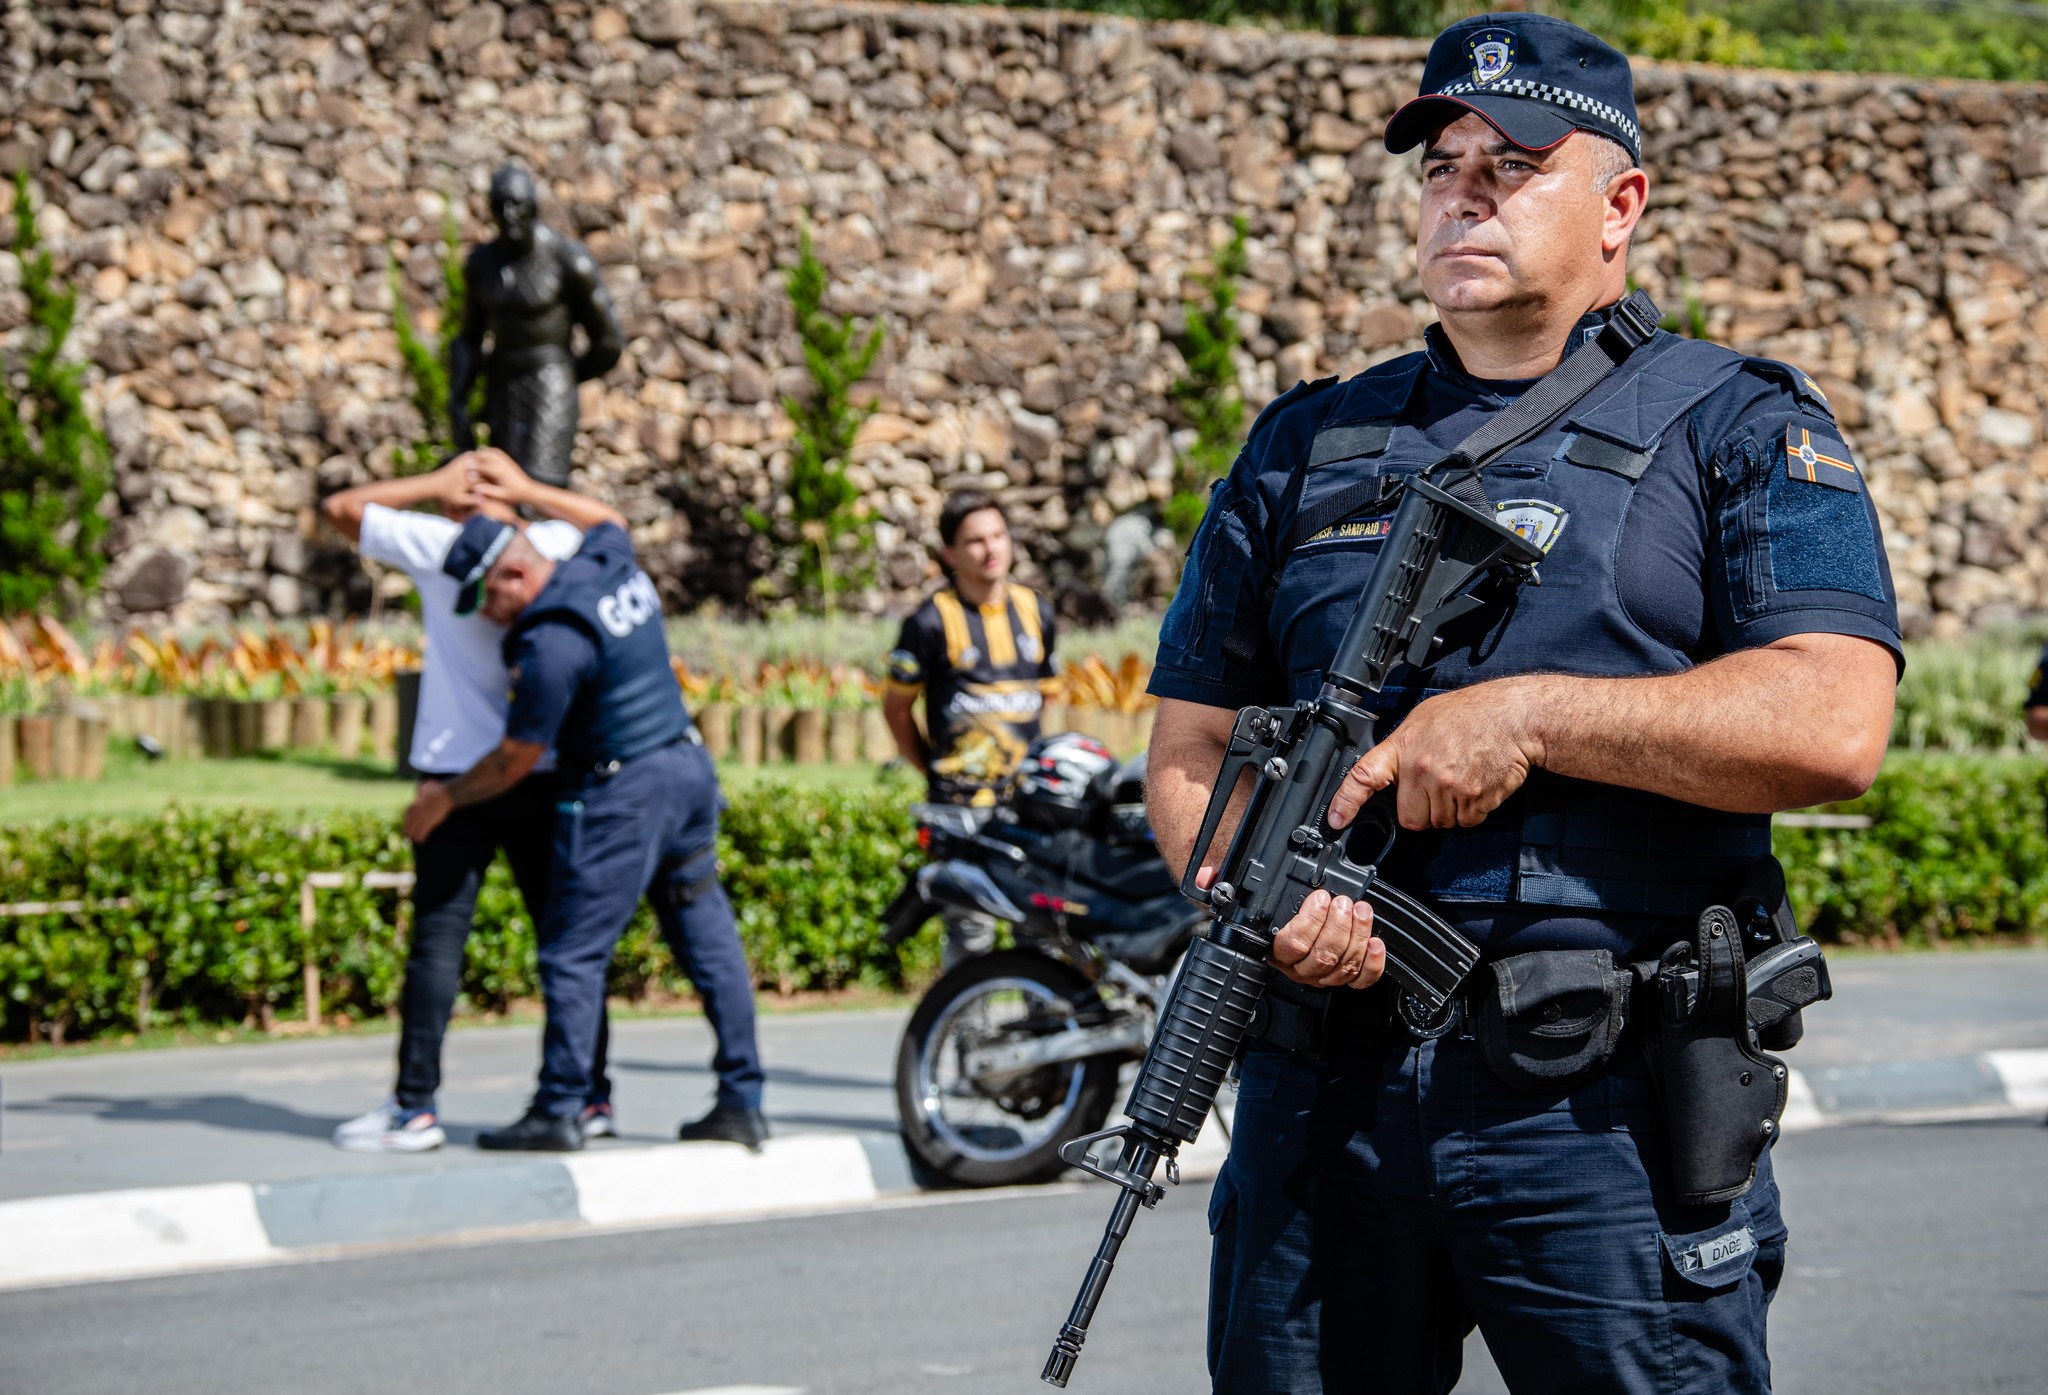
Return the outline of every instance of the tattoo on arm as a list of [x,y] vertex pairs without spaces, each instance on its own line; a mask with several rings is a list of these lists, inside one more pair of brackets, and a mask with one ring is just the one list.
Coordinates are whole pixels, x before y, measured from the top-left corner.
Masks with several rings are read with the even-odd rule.
[[507,740],[488,753],[471,768],[448,785],[447,792],[452,804],[460,807],[482,802],[503,793],[524,778],[538,759],[540,749]]

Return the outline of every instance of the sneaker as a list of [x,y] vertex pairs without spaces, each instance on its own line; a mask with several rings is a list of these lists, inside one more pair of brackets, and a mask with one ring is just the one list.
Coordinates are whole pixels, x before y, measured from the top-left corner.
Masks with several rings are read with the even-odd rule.
[[363,1115],[339,1125],[332,1135],[333,1145],[345,1151],[407,1153],[428,1151],[443,1146],[446,1136],[432,1108],[405,1110],[392,1100]]
[[602,1101],[587,1105],[578,1118],[582,1137],[587,1141],[597,1138],[616,1138],[618,1134],[614,1110],[610,1101]]
[[551,1115],[531,1107],[519,1120],[503,1128],[479,1134],[476,1146],[483,1150],[565,1152],[582,1150],[584,1138],[575,1115]]
[[760,1110],[720,1103],[700,1119],[684,1123],[678,1130],[679,1141],[719,1141],[736,1143],[758,1153],[769,1134],[769,1127]]

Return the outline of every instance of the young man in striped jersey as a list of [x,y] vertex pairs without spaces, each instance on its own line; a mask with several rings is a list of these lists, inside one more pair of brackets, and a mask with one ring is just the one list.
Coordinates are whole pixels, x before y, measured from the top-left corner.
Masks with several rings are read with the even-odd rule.
[[[1009,578],[1014,549],[1004,513],[993,496],[975,489],[950,494],[940,513],[940,558],[952,581],[907,617],[890,658],[884,712],[903,758],[926,775],[932,801],[991,807],[1039,730],[1044,683],[1054,675],[1054,618],[1049,602]],[[993,948],[995,923],[986,916],[948,913],[946,967]],[[921,732],[911,710],[920,692],[925,697],[925,730]]]

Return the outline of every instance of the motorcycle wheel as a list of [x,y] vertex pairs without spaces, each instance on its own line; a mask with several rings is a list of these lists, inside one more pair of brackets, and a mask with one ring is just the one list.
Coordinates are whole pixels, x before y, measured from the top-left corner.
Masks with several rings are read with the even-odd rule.
[[973,1082],[963,1071],[966,1052],[1004,1040],[1078,1029],[1071,1011],[1094,998],[1094,989],[1080,973],[1044,956],[1022,951],[1007,951],[971,959],[943,976],[922,999],[907,1025],[898,1053],[895,1084],[902,1137],[913,1158],[942,1179],[960,1186],[989,1187],[1048,1180],[1065,1170],[1057,1151],[1065,1142],[1102,1127],[1111,1106],[1121,1063],[1100,1057],[1052,1064],[991,1081]]

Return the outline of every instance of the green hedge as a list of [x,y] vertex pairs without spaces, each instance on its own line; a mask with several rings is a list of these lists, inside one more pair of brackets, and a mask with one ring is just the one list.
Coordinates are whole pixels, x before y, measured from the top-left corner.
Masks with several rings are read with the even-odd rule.
[[[132,899],[129,909],[0,919],[0,1039],[70,1038],[180,1023],[194,1028],[303,1014],[298,888],[307,871],[406,869],[410,852],[388,818],[346,814],[301,824],[274,815],[173,813],[157,820],[75,821],[0,830],[0,902]],[[1924,945],[1959,939],[2041,937],[2048,929],[2048,766],[2026,759],[1894,755],[1869,795],[1835,810],[1873,814],[1875,827],[1856,831],[1779,829],[1776,839],[1804,925],[1827,942]],[[896,791],[846,791],[766,785],[735,793],[721,848],[724,873],[758,984],[787,991],[894,982],[932,969],[939,949],[935,926],[908,947],[904,961],[876,945],[878,915],[917,860],[906,798]],[[392,891],[321,891],[311,949],[328,1015],[372,1016],[394,1009],[403,969]],[[537,996],[530,925],[502,865],[492,868],[469,947],[464,989],[487,1010]],[[612,992],[631,999],[685,988],[644,909],[629,930],[612,970]]]
[[1796,909],[1808,931],[1824,941],[1918,947],[1969,939],[2038,939],[2048,932],[2048,804],[2048,764],[2022,757],[1917,756],[1894,753],[1868,795],[1830,810],[1871,815],[1875,822],[1868,830],[1843,831],[1779,828],[1774,837],[1775,850],[1786,866]]
[[[311,946],[300,931],[299,888],[308,871],[408,870],[411,852],[389,818],[345,813],[306,823],[270,814],[173,812],[157,819],[70,821],[0,829],[0,903],[130,900],[127,908],[0,918],[0,1040],[69,1039],[167,1024],[203,1027],[303,1015],[302,965],[309,956],[320,972],[323,1012],[361,1018],[396,1010],[404,959],[397,892],[359,888],[319,891]],[[935,927],[894,955],[876,944],[879,913],[918,861],[907,801],[900,792],[800,789],[766,785],[736,793],[724,823],[720,860],[757,982],[783,991],[890,983],[931,970],[939,954]],[[464,989],[475,1005],[494,1010],[537,996],[532,925],[501,861],[490,870],[468,948]],[[612,993],[633,999],[687,989],[644,905],[623,940],[612,970]]]

